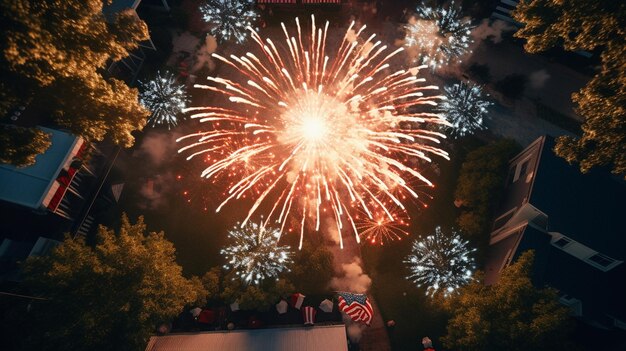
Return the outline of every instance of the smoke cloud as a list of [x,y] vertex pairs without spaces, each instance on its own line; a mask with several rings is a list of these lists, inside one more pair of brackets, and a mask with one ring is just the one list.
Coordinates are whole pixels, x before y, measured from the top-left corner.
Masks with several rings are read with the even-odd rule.
[[153,166],[158,167],[171,160],[173,156],[177,154],[176,149],[177,148],[176,139],[182,135],[179,133],[168,131],[169,132],[150,131],[143,139],[139,148],[134,155],[135,157],[147,159],[151,162]]
[[341,265],[341,269],[338,277],[334,277],[331,281],[331,287],[338,291],[347,291],[357,293],[366,293],[371,285],[372,280],[368,275],[363,272],[361,259],[355,256],[351,263]]
[[360,323],[356,323],[350,319],[351,318],[343,314],[343,320],[346,326],[346,331],[348,337],[352,343],[358,343],[362,337],[362,334],[366,327],[366,326]]
[[545,69],[543,69],[536,71],[532,72],[529,76],[529,83],[531,88],[536,90],[540,89],[544,86],[546,81],[550,78],[550,76]]
[[141,186],[139,193],[144,199],[144,201],[138,203],[138,208],[152,210],[157,208],[166,203],[167,199],[166,195],[170,193],[173,189],[173,185],[175,182],[173,174],[170,172],[155,175],[154,176],[145,180]]
[[484,19],[481,24],[473,29],[471,34],[475,42],[474,46],[478,46],[482,42],[489,39],[494,43],[498,43],[502,41],[502,34],[507,31],[510,31],[516,28],[500,20],[495,20],[491,23],[489,19]]
[[215,63],[211,56],[217,49],[217,41],[215,37],[210,35],[207,35],[203,44],[195,53],[195,62],[191,70],[192,74],[200,70],[206,66],[212,71],[215,67]]

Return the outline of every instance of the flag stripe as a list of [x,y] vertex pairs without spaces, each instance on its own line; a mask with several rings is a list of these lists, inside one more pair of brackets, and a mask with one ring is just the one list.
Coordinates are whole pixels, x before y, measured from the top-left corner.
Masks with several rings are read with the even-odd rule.
[[[339,293],[338,301],[340,301],[338,305],[340,310],[348,315],[352,320],[357,321],[364,321],[368,326],[372,320],[373,314],[373,310],[372,306],[367,298],[364,294]],[[359,302],[364,300],[364,303]]]

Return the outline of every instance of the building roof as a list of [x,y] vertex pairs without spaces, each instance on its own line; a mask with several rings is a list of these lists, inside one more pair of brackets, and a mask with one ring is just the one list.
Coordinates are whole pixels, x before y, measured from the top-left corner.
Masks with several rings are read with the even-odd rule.
[[264,351],[268,350],[279,351],[283,350],[314,351],[348,351],[345,325],[322,326],[289,328],[280,328],[208,332],[177,334],[151,337],[145,351],[194,351],[198,350],[209,351],[237,351],[241,350],[254,351]]
[[131,9],[136,10],[142,0],[114,0],[109,4],[103,6],[103,13],[107,18],[111,18],[118,13],[122,11],[127,9]]
[[[626,285],[622,284],[626,277],[626,263],[618,263],[604,270],[590,262],[590,255],[602,254],[618,261],[626,261],[626,238],[623,234],[626,227],[626,205],[622,202],[626,197],[626,182],[600,170],[593,170],[587,174],[580,173],[576,165],[571,165],[554,154],[555,139],[545,136],[538,139],[509,162],[509,180],[495,221],[485,268],[485,283],[491,284],[497,281],[503,267],[514,261],[524,252],[531,249],[536,252],[532,275],[533,280],[538,286],[548,285],[573,298],[582,301],[582,314],[584,318],[608,325],[612,324],[607,315],[626,320]],[[556,245],[564,235],[570,243]]]
[[540,160],[536,173],[529,201],[533,206],[547,214],[548,218],[548,231],[561,233],[571,238],[615,259],[626,261],[626,239],[624,235],[626,226],[626,183],[622,180],[612,176],[607,172],[600,170],[592,170],[586,174],[581,174],[576,165],[570,165],[563,159],[555,155],[553,151],[555,143],[553,138],[545,137]]
[[68,161],[76,144],[79,142],[79,138],[75,136],[61,131],[40,127],[45,132],[51,134],[51,146],[42,154],[36,156],[36,163],[30,166],[21,168],[10,165],[0,164],[0,199],[12,203],[21,205],[32,209],[36,209],[40,208],[45,197],[52,186],[60,171]]

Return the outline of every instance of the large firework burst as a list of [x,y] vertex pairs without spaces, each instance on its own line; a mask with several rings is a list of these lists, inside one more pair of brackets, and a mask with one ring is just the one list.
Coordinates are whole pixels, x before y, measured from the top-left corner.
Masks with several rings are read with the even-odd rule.
[[163,73],[157,72],[156,78],[147,82],[139,82],[142,89],[140,96],[140,103],[153,113],[148,119],[148,123],[153,126],[162,124],[168,126],[168,129],[177,125],[178,116],[186,106],[188,98],[184,85],[179,84],[173,74],[168,72]]
[[469,18],[462,17],[461,8],[456,6],[453,1],[446,6],[431,7],[422,3],[416,10],[416,17],[411,18],[405,28],[406,35],[404,44],[411,49],[417,57],[418,61],[429,66],[434,69],[447,64],[452,60],[460,62],[460,58],[469,51],[469,46],[473,41],[470,35],[472,26]]
[[[192,117],[211,124],[207,131],[190,134],[177,140],[196,139],[178,151],[195,150],[187,159],[200,155],[220,155],[201,175],[208,178],[239,174],[237,178],[228,182],[224,200],[217,208],[217,212],[229,201],[249,194],[254,201],[246,216],[244,223],[257,211],[267,212],[266,221],[275,220],[281,224],[281,233],[289,221],[288,228],[299,227],[301,248],[305,229],[319,230],[322,217],[333,218],[339,242],[343,248],[342,230],[353,231],[359,241],[353,217],[357,207],[374,219],[371,203],[375,204],[393,221],[393,215],[386,204],[391,203],[400,208],[405,208],[401,200],[404,196],[417,198],[418,194],[410,185],[410,181],[419,180],[421,184],[432,185],[413,165],[417,159],[429,161],[432,154],[447,158],[446,152],[434,146],[444,134],[423,127],[430,124],[448,124],[440,115],[427,112],[411,112],[416,105],[436,105],[441,96],[424,96],[438,87],[423,85],[424,80],[415,76],[417,70],[389,71],[389,61],[404,49],[387,52],[385,46],[372,35],[364,41],[359,39],[365,27],[355,31],[351,23],[334,56],[326,56],[326,45],[329,23],[318,29],[313,16],[310,35],[302,35],[301,23],[296,18],[297,36],[291,36],[283,23],[285,46],[276,45],[271,39],[263,40],[254,30],[250,30],[260,52],[227,58],[213,54],[238,72],[237,81],[208,77],[217,86],[199,86],[227,97],[231,107],[212,106],[191,108],[195,113]],[[222,154],[230,137],[239,140],[241,146],[226,155]],[[253,169],[245,173],[237,171],[247,165]]]
[[434,234],[413,243],[411,254],[404,260],[411,272],[407,278],[419,286],[425,285],[427,289],[426,294],[432,296],[440,292],[446,297],[458,288],[471,280],[474,267],[474,262],[470,255],[475,249],[468,248],[468,241],[463,240],[458,233],[452,230],[449,234],[442,232],[441,227],[437,227]]
[[279,230],[267,227],[262,224],[249,222],[243,226],[239,225],[229,231],[228,235],[231,242],[227,247],[221,250],[221,254],[226,258],[227,262],[224,268],[235,271],[242,281],[248,284],[252,283],[256,285],[266,279],[273,278],[277,278],[280,273],[288,270],[287,266],[292,262],[291,256],[292,254],[289,246],[278,246],[278,239],[280,235]]
[[452,125],[450,129],[453,136],[457,137],[461,137],[465,135],[473,134],[475,130],[479,130],[484,129],[483,120],[487,115],[488,109],[493,103],[484,99],[482,87],[470,82],[462,82],[444,88],[447,98],[437,106],[437,110],[442,112],[446,118]]
[[221,41],[225,41],[235,39],[239,44],[246,40],[246,28],[256,22],[258,15],[254,8],[254,0],[208,0],[200,8],[204,20],[211,25],[210,33]]

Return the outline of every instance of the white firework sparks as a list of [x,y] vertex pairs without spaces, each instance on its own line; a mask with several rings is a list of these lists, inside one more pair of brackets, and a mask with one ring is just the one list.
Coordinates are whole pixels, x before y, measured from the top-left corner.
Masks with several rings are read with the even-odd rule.
[[[388,203],[405,210],[401,199],[419,196],[409,182],[416,180],[421,184],[433,186],[413,165],[417,159],[429,161],[432,155],[448,158],[447,153],[435,146],[446,135],[423,127],[434,124],[448,124],[440,115],[423,111],[415,112],[414,107],[434,106],[442,97],[423,94],[439,88],[423,84],[424,79],[415,77],[417,70],[390,71],[390,59],[401,52],[403,47],[391,52],[372,35],[366,40],[358,40],[365,27],[355,31],[351,23],[334,56],[326,56],[326,45],[329,23],[318,29],[313,16],[310,33],[303,36],[300,22],[296,18],[297,36],[291,36],[283,23],[284,46],[277,46],[272,39],[263,40],[254,30],[250,30],[259,52],[226,58],[218,55],[213,55],[239,72],[239,81],[208,77],[217,86],[199,86],[227,97],[232,107],[213,106],[190,108],[196,112],[192,117],[211,124],[207,130],[182,137],[178,141],[192,139],[196,141],[178,151],[195,150],[188,159],[198,155],[217,155],[218,159],[202,173],[203,177],[214,179],[236,173],[236,178],[228,183],[224,201],[216,208],[218,212],[227,202],[249,195],[254,201],[243,224],[257,211],[266,211],[266,218],[281,223],[281,233],[288,222],[299,230],[301,248],[305,229],[319,230],[323,218],[329,218],[335,224],[339,245],[343,247],[342,230],[352,232],[360,241],[354,219],[357,208],[374,220],[373,203],[394,222]],[[220,156],[229,138],[237,138],[242,146],[225,156]],[[248,173],[237,172],[244,165],[252,168]]]
[[204,20],[211,25],[210,33],[222,41],[226,41],[234,39],[240,44],[246,40],[247,33],[246,28],[252,27],[258,18],[258,14],[254,9],[254,0],[208,0],[205,4],[200,7]]
[[433,8],[422,3],[416,10],[416,17],[411,18],[405,28],[406,35],[404,44],[413,51],[418,61],[429,66],[433,69],[446,65],[453,59],[461,63],[460,58],[469,51],[469,46],[473,41],[470,35],[472,27],[470,18],[462,18],[461,9],[451,2],[446,6]]
[[452,293],[461,286],[471,281],[474,267],[474,261],[469,255],[476,250],[468,248],[468,241],[463,240],[454,230],[449,235],[442,232],[441,227],[436,227],[434,235],[429,236],[422,240],[416,240],[412,246],[412,252],[405,260],[411,273],[407,278],[419,286],[426,286],[426,294],[432,296],[440,292],[446,297]]
[[447,99],[442,102],[437,106],[437,110],[442,112],[446,118],[452,125],[451,130],[451,134],[456,137],[461,137],[465,135],[473,134],[475,130],[480,130],[485,128],[483,123],[488,113],[488,109],[493,103],[484,99],[482,86],[477,85],[470,82],[462,82],[444,88]]
[[168,72],[162,74],[157,71],[157,75],[154,79],[147,82],[140,82],[140,86],[142,90],[140,94],[140,103],[145,107],[152,112],[147,123],[154,127],[154,126],[163,124],[168,126],[168,129],[177,125],[178,117],[185,107],[188,101],[188,95],[186,94],[184,85],[178,84],[174,75]]
[[288,271],[287,266],[292,263],[290,246],[278,246],[278,239],[281,233],[276,229],[266,227],[263,225],[249,222],[243,226],[238,225],[230,231],[228,235],[231,242],[229,246],[221,250],[221,254],[226,258],[227,264],[223,267],[229,270],[234,270],[241,280],[247,284],[252,283],[256,285],[260,284],[263,280],[271,278],[277,279],[279,274],[284,271]]

